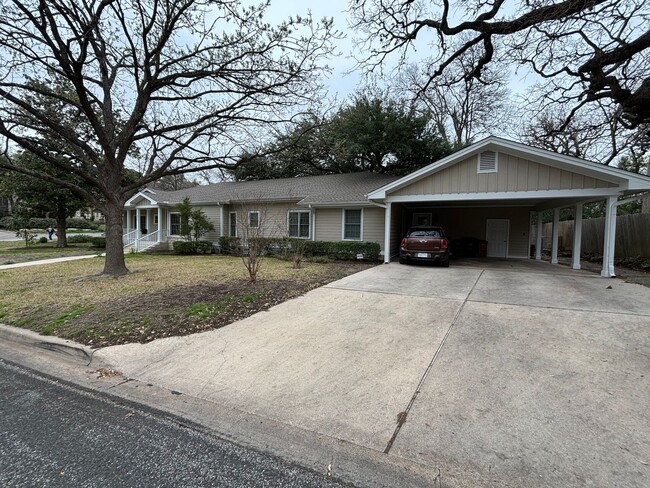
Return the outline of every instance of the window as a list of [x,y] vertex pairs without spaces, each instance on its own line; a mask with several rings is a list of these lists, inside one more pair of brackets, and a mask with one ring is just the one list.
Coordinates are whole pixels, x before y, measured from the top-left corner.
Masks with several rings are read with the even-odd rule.
[[343,236],[343,240],[362,240],[362,209],[344,209]]
[[232,238],[237,236],[237,216],[236,212],[230,212],[229,215],[229,234]]
[[254,228],[258,228],[259,226],[259,219],[260,215],[259,211],[252,211],[250,212],[249,213],[249,227]]
[[310,211],[290,211],[288,216],[289,230],[289,237],[310,238]]
[[478,173],[493,173],[497,172],[498,162],[498,154],[493,151],[484,151],[479,154],[478,159]]
[[181,231],[181,217],[179,213],[171,213],[170,216],[170,234],[173,235],[180,235]]
[[157,225],[158,223],[158,215],[156,214],[154,214],[154,224]]

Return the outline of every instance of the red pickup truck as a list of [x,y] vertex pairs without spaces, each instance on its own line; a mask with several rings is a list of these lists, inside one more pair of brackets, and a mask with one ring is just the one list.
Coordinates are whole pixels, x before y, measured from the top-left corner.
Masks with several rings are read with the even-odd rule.
[[449,267],[449,243],[442,228],[433,226],[416,226],[409,229],[406,235],[401,241],[399,259],[400,264],[405,264],[411,261],[426,261],[435,262],[444,267]]

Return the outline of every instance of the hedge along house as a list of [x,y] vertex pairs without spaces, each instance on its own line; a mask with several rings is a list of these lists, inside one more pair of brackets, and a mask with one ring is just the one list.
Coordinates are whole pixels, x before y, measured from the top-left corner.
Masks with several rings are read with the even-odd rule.
[[247,237],[239,234],[248,229],[258,229],[253,235],[276,237],[286,236],[321,241],[360,241],[375,242],[384,245],[384,207],[366,199],[368,193],[397,179],[397,177],[371,173],[352,173],[267,180],[219,183],[175,191],[164,191],[147,188],[143,189],[126,202],[124,217],[124,245],[139,251],[154,248],[170,248],[171,241],[180,239],[180,215],[175,207],[187,197],[193,206],[201,209],[214,226],[215,230],[202,237],[216,244],[221,236]]
[[[619,197],[634,195],[634,199],[650,190],[650,178],[610,167],[495,137],[488,137],[451,155],[369,193],[367,199],[385,207],[384,242],[384,260],[388,263],[390,256],[398,252],[400,239],[410,225],[425,224],[441,225],[451,238],[472,237],[487,241],[487,256],[501,258],[529,258],[531,246],[535,246],[535,259],[541,259],[541,212],[553,210],[552,263],[558,263],[558,239],[560,209],[573,206],[575,214],[575,227],[572,262],[573,269],[580,269],[581,228],[583,204],[600,200],[606,200],[606,218],[602,277],[614,277],[614,248],[616,228],[616,207],[629,199],[619,200]],[[529,230],[532,216],[538,213],[536,242],[531,242]]]

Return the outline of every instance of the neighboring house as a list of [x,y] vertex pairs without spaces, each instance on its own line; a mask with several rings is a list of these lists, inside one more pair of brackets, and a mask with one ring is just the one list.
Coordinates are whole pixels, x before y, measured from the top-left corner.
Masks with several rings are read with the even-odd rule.
[[[489,137],[401,178],[371,173],[355,173],[257,181],[220,183],[171,192],[144,189],[126,203],[125,230],[133,235],[146,229],[152,240],[165,242],[179,233],[180,218],[174,207],[187,196],[195,206],[200,207],[215,225],[215,231],[205,237],[215,242],[222,236],[237,234],[237,222],[255,226],[263,213],[268,217],[269,233],[315,240],[360,240],[380,243],[385,263],[398,252],[400,239],[410,225],[442,225],[450,238],[472,237],[488,241],[487,253],[489,257],[528,258],[532,244],[536,249],[535,259],[541,259],[541,242],[531,242],[529,233],[531,218],[534,213],[553,209],[555,226],[551,261],[556,263],[560,208],[573,207],[577,210],[576,228],[580,229],[583,204],[603,199],[607,200],[607,220],[604,241],[605,253],[602,276],[613,276],[616,207],[620,196],[650,191],[649,177],[532,147],[496,137]],[[575,252],[572,267],[579,270],[580,232],[576,232]]]

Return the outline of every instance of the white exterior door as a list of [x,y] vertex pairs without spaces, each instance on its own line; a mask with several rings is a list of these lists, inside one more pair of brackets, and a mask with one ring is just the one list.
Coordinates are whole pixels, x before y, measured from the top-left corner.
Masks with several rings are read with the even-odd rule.
[[487,224],[486,239],[488,243],[487,250],[487,257],[499,257],[503,258],[507,257],[508,249],[509,227],[509,219],[487,219]]

